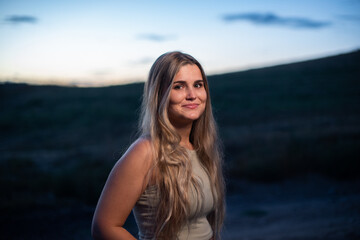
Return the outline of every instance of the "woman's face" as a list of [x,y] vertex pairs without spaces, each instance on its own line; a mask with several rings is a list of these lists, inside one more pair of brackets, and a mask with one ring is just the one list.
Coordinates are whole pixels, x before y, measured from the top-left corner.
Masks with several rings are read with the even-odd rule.
[[204,111],[205,110],[207,95],[206,91],[204,87],[204,81],[202,77],[201,72],[197,65],[193,64],[189,64],[182,66],[174,78],[172,88],[170,92],[170,97],[169,102],[168,113],[170,121],[174,126],[186,124],[191,123],[195,120],[199,118]]

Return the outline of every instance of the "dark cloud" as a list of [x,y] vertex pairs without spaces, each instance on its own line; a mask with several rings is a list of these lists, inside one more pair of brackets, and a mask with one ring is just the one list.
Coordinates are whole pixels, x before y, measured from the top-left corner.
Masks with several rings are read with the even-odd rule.
[[356,15],[340,15],[337,17],[344,20],[355,21],[360,21],[360,16]]
[[174,36],[164,35],[149,33],[147,34],[141,34],[137,36],[138,39],[147,40],[157,42],[162,42],[172,40],[176,39],[175,38]]
[[28,23],[33,24],[37,23],[38,19],[36,17],[27,15],[13,15],[5,18],[5,21],[12,24],[19,24]]
[[275,25],[288,27],[295,28],[322,28],[331,25],[331,22],[323,21],[318,21],[305,18],[293,17],[284,17],[278,16],[272,13],[240,13],[236,14],[227,14],[223,16],[223,20],[227,22],[242,21],[247,21],[255,24],[262,25]]

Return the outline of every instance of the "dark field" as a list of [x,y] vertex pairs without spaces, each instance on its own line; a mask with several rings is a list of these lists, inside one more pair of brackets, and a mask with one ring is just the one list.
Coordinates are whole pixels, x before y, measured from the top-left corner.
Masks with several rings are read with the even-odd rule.
[[[360,235],[360,174],[360,50],[352,53],[310,61],[209,77],[211,96],[224,147],[225,159],[225,169],[228,185],[228,217],[224,239],[359,239]],[[31,86],[23,84],[0,84],[0,91],[0,179],[2,196],[0,202],[0,239],[89,239],[91,218],[95,205],[107,176],[115,162],[137,136],[136,128],[143,84],[136,84],[99,88],[79,88],[48,86]],[[136,228],[130,220],[127,225],[136,233]],[[313,209],[312,215],[300,209]]]

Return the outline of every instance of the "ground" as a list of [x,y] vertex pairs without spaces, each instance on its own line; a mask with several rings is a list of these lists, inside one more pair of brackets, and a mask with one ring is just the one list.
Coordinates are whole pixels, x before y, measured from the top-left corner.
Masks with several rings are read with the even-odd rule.
[[335,239],[360,239],[360,186],[358,181],[346,181],[340,182],[316,176],[305,177],[269,184],[260,184],[238,181],[227,198],[228,208],[226,222],[224,232],[224,239],[229,240],[258,240],[262,239],[271,240],[286,240]]
[[[279,182],[267,183],[257,183],[240,180],[232,180],[229,186],[227,200],[227,213],[223,236],[223,240],[274,240],[347,239],[360,239],[360,181],[337,181],[317,176],[306,176]],[[28,209],[21,209],[1,214],[0,221],[1,239],[91,239],[90,232],[91,219],[95,206],[87,206],[74,202],[69,202],[58,207],[51,206]],[[130,224],[131,231],[136,233],[136,228]]]

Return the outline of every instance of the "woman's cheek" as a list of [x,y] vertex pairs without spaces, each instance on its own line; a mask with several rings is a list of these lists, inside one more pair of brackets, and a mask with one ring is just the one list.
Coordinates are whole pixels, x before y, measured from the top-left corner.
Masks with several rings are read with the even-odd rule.
[[205,102],[207,99],[207,94],[204,88],[203,91],[201,95],[201,100]]
[[183,93],[179,92],[178,92],[174,94],[173,94],[170,99],[170,101],[174,104],[178,104],[182,102],[185,98],[185,95]]

